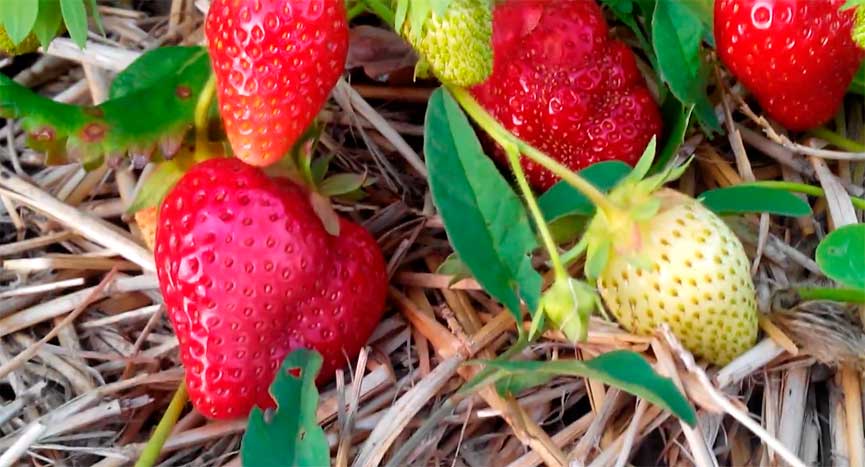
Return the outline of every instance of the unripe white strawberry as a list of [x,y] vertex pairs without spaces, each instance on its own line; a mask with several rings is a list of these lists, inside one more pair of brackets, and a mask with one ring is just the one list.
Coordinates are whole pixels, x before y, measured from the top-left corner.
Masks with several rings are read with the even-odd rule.
[[740,241],[731,230],[717,215],[689,196],[670,189],[646,192],[632,186],[625,186],[613,192],[611,198],[631,207],[633,213],[643,213],[621,219],[610,219],[601,212],[593,221],[588,231],[595,245],[595,254],[604,255],[603,267],[596,271],[598,288],[607,307],[623,328],[632,333],[646,335],[653,333],[661,323],[667,323],[688,350],[714,364],[724,365],[755,344],[758,328],[755,289],[750,275],[749,260]]

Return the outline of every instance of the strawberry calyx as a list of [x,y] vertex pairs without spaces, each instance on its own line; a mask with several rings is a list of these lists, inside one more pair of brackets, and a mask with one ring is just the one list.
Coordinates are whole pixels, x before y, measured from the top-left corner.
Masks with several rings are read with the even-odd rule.
[[856,7],[854,23],[851,32],[853,40],[861,49],[865,49],[865,3],[861,3]]
[[664,185],[681,177],[689,166],[691,159],[679,165],[672,165],[659,173],[646,177],[652,164],[656,149],[656,141],[653,136],[633,171],[606,196],[614,208],[598,209],[596,214],[590,222],[585,235],[587,244],[587,257],[585,265],[586,277],[595,281],[607,264],[612,255],[627,257],[636,266],[645,266],[649,262],[641,253],[649,222],[655,217],[662,207],[662,198],[658,195]]
[[542,295],[538,312],[534,316],[529,334],[529,339],[534,339],[542,330],[547,319],[572,342],[581,342],[587,339],[589,319],[594,309],[603,310],[600,298],[595,289],[584,282],[573,278],[568,277],[563,279],[557,279]]

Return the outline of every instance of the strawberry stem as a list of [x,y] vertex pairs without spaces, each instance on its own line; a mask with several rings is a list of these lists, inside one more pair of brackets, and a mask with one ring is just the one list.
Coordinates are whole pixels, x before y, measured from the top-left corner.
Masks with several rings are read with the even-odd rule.
[[471,95],[465,88],[453,86],[446,87],[470,117],[489,135],[504,147],[515,146],[520,153],[547,169],[576,189],[596,205],[598,209],[608,213],[614,213],[618,214],[621,210],[610,202],[605,195],[593,185],[579,175],[557,161],[511,133],[490,115]]
[[200,160],[209,156],[207,149],[208,147],[208,113],[215,93],[216,85],[215,75],[211,73],[197,100],[194,116],[195,135],[196,141],[194,159]]
[[187,393],[185,380],[182,380],[178,388],[173,396],[167,409],[137,461],[134,467],[151,467],[155,464],[159,457],[164,444],[178,420],[187,401]]
[[388,24],[392,26],[394,25],[395,17],[395,12],[384,3],[378,0],[362,0],[362,3],[365,4],[368,9]]
[[846,151],[861,153],[865,153],[865,144],[849,139],[824,127],[820,127],[809,131],[811,135],[824,140],[833,145]]
[[568,276],[561,259],[555,242],[534,195],[529,185],[519,159],[519,151],[514,145],[506,145],[505,150],[509,163],[521,192],[528,206],[549,256],[556,280],[566,280]]
[[797,288],[796,292],[802,300],[826,300],[851,303],[865,304],[865,291],[857,289],[843,288]]
[[[758,186],[798,193],[819,197],[824,197],[825,193],[823,189],[819,187],[803,183],[784,181],[764,180],[762,181],[751,182],[744,185],[751,186]],[[865,209],[865,199],[850,195],[850,199],[854,207],[858,209]]]

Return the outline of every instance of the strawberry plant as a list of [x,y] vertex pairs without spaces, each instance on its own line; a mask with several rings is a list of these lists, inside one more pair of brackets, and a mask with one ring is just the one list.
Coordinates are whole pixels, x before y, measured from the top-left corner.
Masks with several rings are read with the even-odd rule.
[[[442,419],[479,396],[505,419],[520,441],[545,439],[520,424],[529,418],[515,397],[557,379],[581,381],[596,405],[598,384],[619,388],[680,419],[682,430],[699,439],[697,410],[716,409],[705,368],[712,372],[752,351],[760,333],[759,286],[788,280],[777,268],[754,274],[771,230],[762,224],[756,248],[739,238],[737,227],[755,218],[823,216],[803,195],[826,199],[832,217],[863,175],[857,163],[865,149],[844,124],[843,101],[862,89],[862,7],[852,12],[839,1],[645,0],[411,0],[213,0],[201,27],[204,45],[160,47],[146,52],[113,79],[107,101],[91,106],[58,103],[0,73],[0,117],[19,120],[30,144],[49,165],[79,163],[87,170],[120,166],[149,171],[128,208],[153,256],[158,285],[185,375],[138,461],[142,467],[156,464],[189,398],[192,408],[221,428],[248,419],[239,457],[243,465],[322,465],[332,461],[318,389],[329,389],[339,422],[338,464],[348,463],[353,416],[376,416],[382,425],[421,422],[387,460],[390,466],[406,464]],[[329,132],[319,117],[339,79],[348,76],[350,25],[359,16],[366,23],[379,20],[418,54],[413,78],[437,78],[424,111],[421,143],[427,180],[408,177],[381,189],[367,173],[329,173],[335,153],[352,172],[365,165],[338,149],[351,132]],[[863,303],[865,256],[862,223],[836,229],[796,260],[820,275],[820,284],[791,285],[800,300]],[[66,30],[78,45],[86,44],[88,13],[100,24],[96,1],[44,1],[0,9],[0,49],[11,55],[29,52]],[[357,358],[396,377],[393,361],[377,361],[382,349],[403,338],[419,343],[406,357],[405,386],[393,387],[394,407],[384,414],[357,412],[364,366],[352,375],[354,399],[346,404],[343,371]],[[358,221],[371,206],[359,202],[370,187],[375,203],[424,201],[403,211],[422,221],[409,238],[392,237],[403,225],[375,236]],[[759,149],[784,160],[785,168],[772,172],[743,148],[742,131],[732,119],[735,104],[773,140]],[[381,461],[400,431],[381,437],[373,430],[356,463]],[[806,176],[816,174],[823,187],[787,180],[797,161],[790,150],[812,157]],[[410,402],[432,388],[450,393],[422,420]],[[748,92],[764,114],[791,132],[810,130],[808,144],[799,145],[747,108]],[[601,324],[629,336],[628,350],[598,339]],[[541,359],[538,342],[551,336],[563,341]],[[388,208],[375,210],[373,224],[393,226]],[[363,98],[347,86],[337,97],[342,106]],[[835,175],[815,158],[846,160]],[[441,289],[435,299],[416,283],[428,280]],[[711,175],[698,178],[700,163],[723,166]],[[850,213],[865,208],[865,200],[849,195]],[[502,339],[477,338],[500,323]],[[359,106],[351,110],[370,120],[387,120]],[[377,334],[388,339],[367,353],[362,349]],[[727,166],[720,152],[735,154],[739,171]],[[681,380],[677,361],[701,383]],[[379,328],[391,298],[396,312]],[[425,242],[421,254],[407,251],[419,239]],[[562,462],[546,444],[547,463]],[[372,146],[378,141],[364,133],[357,140]],[[685,395],[703,395],[696,409]],[[389,333],[408,322],[407,331],[395,337]],[[458,283],[475,291],[456,296]],[[410,271],[420,261],[431,273]],[[848,150],[842,156],[822,144]],[[772,445],[788,463],[789,453]]]

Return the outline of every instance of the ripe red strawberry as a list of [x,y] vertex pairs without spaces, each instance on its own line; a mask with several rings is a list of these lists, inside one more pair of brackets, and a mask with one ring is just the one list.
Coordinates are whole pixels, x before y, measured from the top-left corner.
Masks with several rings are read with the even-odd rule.
[[865,53],[855,45],[850,34],[855,10],[839,11],[845,0],[717,0],[715,4],[714,29],[718,54],[726,66],[752,93],[768,115],[790,130],[804,130],[820,125],[834,116],[842,102],[843,97]]
[[273,163],[285,155],[317,115],[343,70],[347,56],[349,34],[344,0],[214,0],[210,6],[205,27],[209,50],[216,78],[220,108],[228,138],[237,157],[252,165],[265,166]]
[[[635,163],[652,136],[660,132],[662,122],[659,111],[637,68],[632,51],[623,43],[609,38],[607,25],[600,7],[592,0],[542,1],[512,0],[495,6],[493,24],[493,71],[488,80],[472,89],[472,93],[482,106],[513,133],[575,171],[601,160],[618,159],[630,164]],[[547,189],[556,182],[556,176],[523,157],[522,163],[531,184],[540,189]],[[497,157],[504,161],[503,155],[498,151]]]
[[269,179],[262,171],[233,158],[218,158],[195,165],[167,195],[160,209],[155,252],[159,281],[169,316],[179,340],[189,393],[195,408],[208,417],[222,419],[246,416],[254,404],[265,408],[275,406],[267,391],[284,357],[292,350],[300,347],[316,349],[324,357],[319,382],[325,382],[363,347],[382,315],[387,287],[385,264],[379,247],[366,229],[341,217],[339,237],[329,235],[310,205],[308,192],[291,181]]

